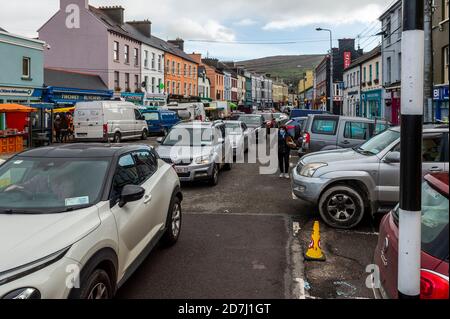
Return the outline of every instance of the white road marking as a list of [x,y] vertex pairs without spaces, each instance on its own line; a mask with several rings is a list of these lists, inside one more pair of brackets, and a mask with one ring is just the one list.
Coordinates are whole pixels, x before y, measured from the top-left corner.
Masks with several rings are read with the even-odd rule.
[[305,285],[304,280],[303,278],[296,278],[296,280],[294,281],[298,282],[299,286],[299,299],[306,299],[305,289]]
[[379,236],[379,233],[377,232],[370,232],[354,231],[339,230],[335,230],[336,232],[348,234],[353,234],[364,235],[368,235]]
[[301,230],[299,222],[293,222],[293,232],[294,236],[297,236],[300,230]]

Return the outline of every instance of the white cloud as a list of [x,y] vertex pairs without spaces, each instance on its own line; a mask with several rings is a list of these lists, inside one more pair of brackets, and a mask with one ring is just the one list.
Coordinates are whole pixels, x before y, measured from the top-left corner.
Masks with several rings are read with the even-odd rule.
[[242,27],[248,26],[252,26],[258,23],[256,21],[249,18],[245,18],[241,20],[234,23],[235,26],[244,26]]
[[182,18],[178,20],[173,22],[169,22],[167,29],[168,33],[174,37],[178,37],[190,39],[202,39],[220,41],[234,41],[236,37],[235,33],[230,29],[213,20],[207,20],[206,22],[202,23],[193,20],[189,18]]

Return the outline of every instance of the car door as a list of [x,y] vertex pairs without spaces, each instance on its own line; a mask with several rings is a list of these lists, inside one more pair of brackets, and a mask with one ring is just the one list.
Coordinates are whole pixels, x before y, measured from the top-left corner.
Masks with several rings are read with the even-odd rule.
[[423,152],[423,175],[434,173],[439,173],[445,171],[446,163],[448,163],[448,146],[446,147],[448,144],[448,133],[432,133],[425,135],[422,146]]
[[339,148],[352,148],[360,145],[370,138],[370,126],[368,122],[344,121],[340,127],[339,132],[338,142],[337,144]]
[[[142,167],[138,168],[134,155],[130,153],[122,156],[119,158],[113,181],[110,198],[112,207],[111,209],[116,221],[119,239],[121,265],[124,265],[123,271],[125,271],[147,245],[151,239],[153,234],[152,229],[155,229],[155,221],[151,212],[158,208],[156,206],[157,201],[150,197],[149,186],[143,179],[141,175]],[[139,201],[127,203],[123,208],[118,205],[122,189],[126,185],[140,185],[147,189],[143,198]]]

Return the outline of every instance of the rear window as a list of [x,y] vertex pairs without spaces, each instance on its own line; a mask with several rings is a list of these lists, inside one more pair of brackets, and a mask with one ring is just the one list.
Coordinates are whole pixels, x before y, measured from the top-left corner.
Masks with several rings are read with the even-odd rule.
[[158,121],[159,119],[158,113],[145,113],[143,114],[147,122],[148,121]]
[[[449,231],[449,200],[430,186],[427,182],[424,182],[422,189],[422,225],[421,229],[422,237],[422,250],[426,253],[436,258],[444,260],[448,260],[449,254],[449,239],[448,235]],[[397,225],[399,220],[399,210],[398,206],[394,213],[394,218]]]
[[312,126],[312,130],[311,128],[312,133],[318,134],[331,135],[335,135],[337,127],[337,123],[338,123],[336,119],[323,119],[318,118],[320,119],[314,119]]

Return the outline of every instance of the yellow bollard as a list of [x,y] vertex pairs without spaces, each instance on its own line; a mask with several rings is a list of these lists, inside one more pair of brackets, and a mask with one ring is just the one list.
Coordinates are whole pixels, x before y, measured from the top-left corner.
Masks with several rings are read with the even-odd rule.
[[319,222],[315,220],[311,237],[311,241],[308,249],[305,255],[305,260],[310,261],[323,261],[327,260],[321,249],[320,234],[320,229]]

